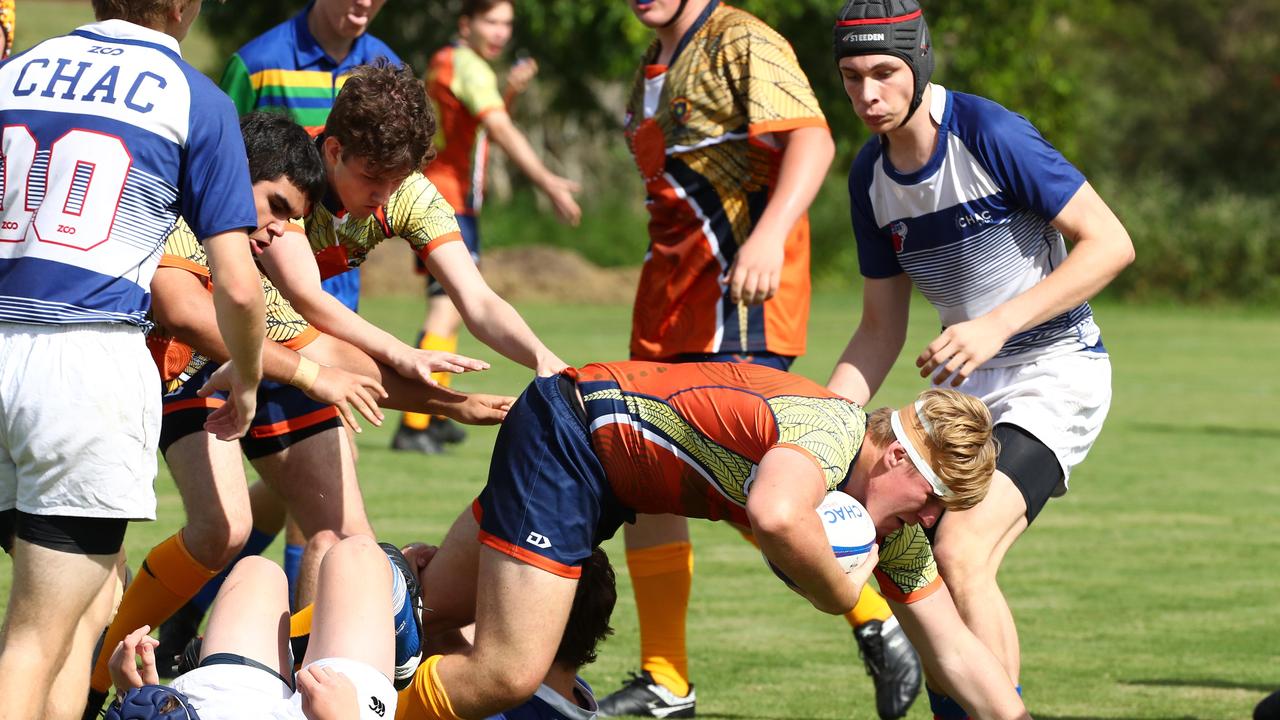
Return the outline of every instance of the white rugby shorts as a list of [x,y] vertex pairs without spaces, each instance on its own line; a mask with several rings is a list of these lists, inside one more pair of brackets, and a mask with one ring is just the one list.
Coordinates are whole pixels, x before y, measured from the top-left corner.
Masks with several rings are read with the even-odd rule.
[[[219,664],[195,669],[174,680],[172,687],[186,695],[203,720],[307,720],[302,710],[302,694],[291,689],[274,674],[248,665]],[[344,658],[326,658],[310,663],[307,667],[328,667],[346,676],[355,685],[361,720],[390,720],[395,717],[397,695],[390,680],[371,665]]]
[[981,399],[990,409],[995,424],[1008,423],[1022,428],[1048,447],[1060,462],[1063,475],[1062,482],[1053,493],[1054,498],[1066,493],[1071,470],[1083,461],[1099,434],[1112,402],[1110,357],[1103,353],[1075,352],[1009,366],[978,369],[957,389]]
[[157,448],[161,419],[161,388],[158,370],[145,345],[142,328],[123,324],[84,324],[60,326],[0,323],[0,510],[16,509],[28,514],[154,520],[156,509],[154,482],[157,471]]

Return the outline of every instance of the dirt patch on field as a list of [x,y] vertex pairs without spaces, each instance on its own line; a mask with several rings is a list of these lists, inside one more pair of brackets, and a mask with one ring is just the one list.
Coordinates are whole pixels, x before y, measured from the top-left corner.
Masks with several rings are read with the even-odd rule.
[[[625,304],[633,302],[640,268],[601,268],[571,250],[544,246],[492,249],[484,253],[481,266],[483,275],[496,292],[511,301],[550,301],[557,302]],[[414,272],[414,259],[407,244],[394,239],[379,246],[362,267],[362,295],[420,295],[423,291],[423,277]]]

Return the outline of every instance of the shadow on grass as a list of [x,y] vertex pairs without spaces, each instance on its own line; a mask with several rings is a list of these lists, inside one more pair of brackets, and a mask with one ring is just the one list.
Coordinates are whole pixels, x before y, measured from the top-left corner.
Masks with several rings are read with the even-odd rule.
[[1129,427],[1139,431],[1165,434],[1222,436],[1248,438],[1280,439],[1280,428],[1254,428],[1220,425],[1188,425],[1164,423],[1140,422],[1129,423]]
[[1123,685],[1150,687],[1176,687],[1221,689],[1253,691],[1260,693],[1264,696],[1277,690],[1277,685],[1273,683],[1243,683],[1235,681],[1205,678],[1203,679],[1137,679],[1119,681]]
[[[1147,715],[1140,718],[1133,716],[1102,716],[1098,715],[1082,716],[1048,716],[1038,713],[1034,715],[1037,720],[1154,720]],[[1186,715],[1184,716],[1166,716],[1153,719],[1156,720],[1209,720],[1211,719],[1198,716]]]

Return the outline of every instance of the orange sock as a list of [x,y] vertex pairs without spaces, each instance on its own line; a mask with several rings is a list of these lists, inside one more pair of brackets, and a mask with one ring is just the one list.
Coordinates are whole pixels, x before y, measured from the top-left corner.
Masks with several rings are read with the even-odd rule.
[[[852,627],[856,628],[872,620],[886,621],[892,616],[892,612],[887,602],[870,584],[866,584],[859,599],[854,608],[843,616]],[[758,549],[758,544],[751,533],[741,528],[737,528],[743,537]]]
[[152,549],[124,595],[116,615],[109,627],[101,651],[96,659],[91,678],[91,688],[100,692],[107,692],[112,685],[107,663],[116,646],[125,636],[145,624],[155,629],[194,596],[219,570],[205,567],[190,555],[179,532]]
[[686,637],[686,617],[693,575],[693,557],[691,543],[679,542],[635,550],[628,550],[626,556],[636,598],[641,644],[641,668],[650,673],[654,680],[678,696],[688,695],[689,689]]
[[294,638],[310,634],[312,623],[314,604],[309,604],[292,615],[290,619],[290,637]]
[[[444,337],[432,334],[426,334],[419,342],[420,349],[452,353],[456,353],[458,341],[457,334],[448,337]],[[424,430],[429,426],[431,416],[417,413],[404,413],[402,421],[403,425],[414,430]],[[453,374],[446,372],[432,373],[432,379],[444,387],[449,387]]]
[[454,711],[440,678],[437,667],[443,656],[434,655],[424,661],[415,674],[412,684],[398,694],[395,720],[462,720]]

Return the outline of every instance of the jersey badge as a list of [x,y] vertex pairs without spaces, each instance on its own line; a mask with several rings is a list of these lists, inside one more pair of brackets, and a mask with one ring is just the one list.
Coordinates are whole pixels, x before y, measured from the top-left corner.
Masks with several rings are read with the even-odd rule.
[[674,120],[682,125],[688,122],[691,104],[688,98],[682,96],[673,99],[670,104],[671,113]]
[[896,253],[902,253],[905,239],[907,237],[908,231],[906,223],[902,221],[895,221],[890,226],[890,230],[894,247]]

